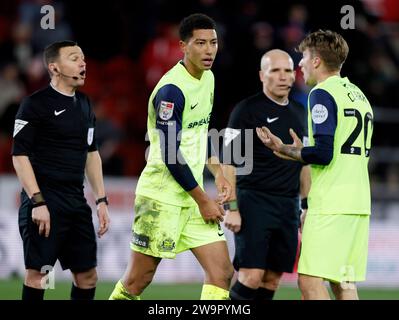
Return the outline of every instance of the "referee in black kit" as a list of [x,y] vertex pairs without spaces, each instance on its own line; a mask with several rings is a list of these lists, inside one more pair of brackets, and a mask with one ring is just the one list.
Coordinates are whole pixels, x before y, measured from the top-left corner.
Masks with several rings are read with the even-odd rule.
[[61,41],[49,45],[44,52],[44,61],[51,78],[50,86],[36,92],[23,100],[16,116],[12,151],[14,167],[23,188],[19,213],[19,228],[23,243],[25,267],[26,271],[22,294],[23,300],[43,300],[44,291],[42,278],[45,274],[44,270],[52,267],[58,258],[63,269],[70,269],[73,276],[71,299],[82,300],[94,299],[97,279],[96,266],[96,239],[91,210],[86,201],[83,190],[83,182],[85,173],[96,198],[99,225],[98,236],[101,237],[109,228],[109,219],[103,181],[101,160],[97,149],[95,135],[95,117],[88,98],[76,90],[84,84],[86,73],[86,65],[81,48],[73,41]]
[[[310,185],[310,172],[308,167],[303,167],[301,163],[287,160],[282,161],[263,145],[255,133],[255,127],[267,126],[287,143],[291,143],[295,133],[287,134],[290,128],[296,132],[302,140],[307,134],[306,109],[301,105],[287,98],[295,78],[292,58],[284,51],[276,49],[264,54],[261,60],[260,80],[263,84],[263,91],[238,103],[231,114],[225,136],[223,153],[232,152],[231,162],[227,163],[224,155],[224,169],[226,178],[233,187],[232,199],[225,205],[226,213],[225,224],[227,228],[234,232],[236,250],[233,264],[238,273],[238,279],[231,289],[230,296],[232,300],[272,300],[283,272],[293,272],[298,244],[298,230],[300,217],[299,194],[303,200],[304,208]],[[250,174],[240,175],[236,171],[237,148],[245,151],[245,129],[253,130],[253,169]]]

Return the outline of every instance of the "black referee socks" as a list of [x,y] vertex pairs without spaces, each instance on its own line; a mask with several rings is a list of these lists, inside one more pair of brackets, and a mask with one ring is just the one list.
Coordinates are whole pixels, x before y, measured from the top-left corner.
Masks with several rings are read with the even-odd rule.
[[22,300],[37,301],[41,301],[42,299],[43,301],[45,289],[38,289],[31,287],[29,287],[24,284],[23,286],[22,295]]
[[260,301],[269,300],[273,300],[273,299],[275,292],[275,291],[267,289],[268,288],[259,287],[261,288],[258,288],[256,293],[255,300]]
[[236,282],[230,290],[230,299],[233,300],[254,300],[256,296],[257,292],[257,289],[253,289],[246,286],[241,283],[237,280]]
[[94,300],[95,292],[96,288],[84,289],[79,288],[74,285],[74,283],[72,283],[71,294],[71,300]]

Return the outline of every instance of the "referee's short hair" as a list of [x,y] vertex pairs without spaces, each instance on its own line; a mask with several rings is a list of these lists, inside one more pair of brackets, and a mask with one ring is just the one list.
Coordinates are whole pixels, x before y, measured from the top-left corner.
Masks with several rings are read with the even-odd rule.
[[44,51],[43,56],[44,63],[47,69],[48,64],[54,62],[59,56],[59,52],[61,48],[66,47],[77,46],[77,43],[73,41],[68,40],[65,40],[61,41],[55,42],[47,46]]
[[216,29],[216,24],[214,20],[208,16],[204,14],[199,13],[195,13],[186,17],[181,21],[179,29],[180,40],[185,41],[189,39],[193,36],[193,31],[199,29]]

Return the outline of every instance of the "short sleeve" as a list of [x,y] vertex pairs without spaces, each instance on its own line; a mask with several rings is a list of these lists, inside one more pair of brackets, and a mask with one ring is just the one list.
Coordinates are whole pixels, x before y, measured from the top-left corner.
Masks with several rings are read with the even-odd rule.
[[40,126],[40,117],[37,112],[37,109],[34,103],[30,97],[23,100],[16,115],[14,126],[13,138],[12,155],[25,155],[29,156],[32,151],[34,147],[37,128]]

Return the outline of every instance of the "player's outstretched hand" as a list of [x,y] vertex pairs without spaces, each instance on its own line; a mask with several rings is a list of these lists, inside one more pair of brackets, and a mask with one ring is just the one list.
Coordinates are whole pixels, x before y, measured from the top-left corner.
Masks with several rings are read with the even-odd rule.
[[[304,146],[302,142],[297,135],[293,129],[290,129],[289,132],[291,136],[293,139],[293,143],[290,145],[289,146],[302,149]],[[277,151],[272,152],[277,156],[283,159],[288,160],[297,161],[297,159],[291,157],[285,154],[281,153]]]
[[303,148],[304,146],[302,142],[293,129],[291,128],[289,131],[290,134],[293,139],[293,144],[290,146],[296,147]]
[[230,230],[235,233],[239,232],[241,228],[241,216],[239,212],[240,211],[232,211],[228,210],[226,211],[225,224],[226,228]]
[[280,151],[283,144],[282,140],[273,134],[271,132],[268,128],[263,126],[262,128],[256,128],[256,131],[259,138],[262,142],[262,143],[273,151],[278,152]]
[[110,222],[109,214],[108,213],[108,209],[107,205],[103,202],[102,202],[98,204],[97,209],[97,214],[99,221],[99,228],[97,233],[99,238],[101,238],[108,230]]
[[46,237],[49,237],[50,229],[50,214],[46,205],[43,205],[32,209],[32,220],[39,228],[39,235],[42,235]]
[[265,127],[259,128],[259,126],[256,130],[258,136],[264,145],[271,149],[275,155],[283,159],[288,160],[299,161],[303,161],[300,154],[302,147],[303,149],[303,144],[293,129],[288,130],[293,139],[293,143],[289,145],[284,144],[280,138],[271,133],[269,129]]

